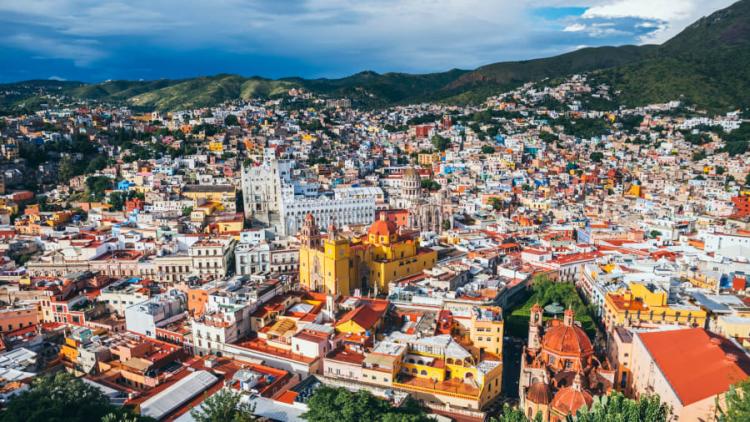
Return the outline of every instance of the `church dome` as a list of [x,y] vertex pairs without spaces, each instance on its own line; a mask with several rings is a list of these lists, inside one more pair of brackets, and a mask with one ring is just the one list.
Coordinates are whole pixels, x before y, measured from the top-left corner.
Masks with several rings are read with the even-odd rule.
[[551,391],[548,385],[544,383],[540,382],[534,382],[529,388],[527,392],[526,399],[531,402],[537,404],[541,404],[546,405],[550,403],[552,399]]
[[544,335],[542,346],[546,351],[557,354],[580,357],[593,354],[593,348],[590,340],[583,329],[573,324],[571,325],[561,324],[547,329]]
[[420,181],[421,178],[419,174],[415,168],[410,166],[405,169],[402,174],[402,179],[405,180],[415,180]]
[[381,219],[374,222],[369,228],[368,233],[370,235],[390,237],[398,232],[398,229],[396,224],[392,222],[385,219]]
[[575,386],[561,388],[555,395],[551,404],[551,408],[555,411],[565,415],[573,415],[584,406],[590,407],[593,402],[593,397],[587,392]]

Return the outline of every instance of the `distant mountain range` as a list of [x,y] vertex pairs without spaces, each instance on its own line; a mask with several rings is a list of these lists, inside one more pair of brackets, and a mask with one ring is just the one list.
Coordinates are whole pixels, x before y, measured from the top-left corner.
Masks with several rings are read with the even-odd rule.
[[427,101],[439,101],[457,103],[476,102],[526,83],[587,72],[598,82],[606,83],[619,93],[618,102],[630,106],[680,99],[714,111],[722,111],[750,105],[750,0],[743,0],[699,20],[662,45],[587,48],[549,58],[524,61],[495,63],[471,71],[454,69],[446,72],[416,75],[412,74],[363,72],[339,79],[319,79],[285,78],[276,80],[225,74],[180,80],[135,81],[113,81],[91,84],[77,82],[36,80],[0,85],[0,109],[31,109],[47,101],[40,95],[56,92],[79,98],[120,102],[143,109],[172,110],[214,105],[228,100],[278,96],[297,86],[326,96],[351,98],[357,106],[372,107]]

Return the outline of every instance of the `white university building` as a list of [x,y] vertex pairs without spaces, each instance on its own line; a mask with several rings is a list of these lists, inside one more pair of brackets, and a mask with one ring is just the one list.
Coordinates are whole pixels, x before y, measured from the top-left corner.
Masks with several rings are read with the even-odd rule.
[[367,225],[374,221],[378,192],[363,196],[363,191],[358,191],[356,195],[338,195],[332,197],[318,193],[316,184],[297,183],[292,180],[291,173],[294,162],[289,160],[278,160],[274,158],[259,165],[243,166],[242,173],[242,185],[245,217],[273,227],[277,234],[284,236],[294,236],[302,226],[306,214],[311,213],[323,228],[335,222],[337,226],[352,225]]

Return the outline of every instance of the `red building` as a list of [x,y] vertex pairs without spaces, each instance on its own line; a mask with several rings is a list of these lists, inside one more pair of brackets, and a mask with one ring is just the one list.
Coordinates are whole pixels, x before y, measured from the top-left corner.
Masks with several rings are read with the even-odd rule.
[[144,202],[142,199],[138,198],[132,198],[134,199],[127,200],[125,204],[126,213],[127,212],[129,213],[137,209],[138,210],[143,210],[144,206]]
[[442,120],[441,125],[444,130],[450,129],[452,126],[452,117],[449,115],[445,115]]
[[741,218],[750,216],[750,195],[741,196],[733,197],[732,200],[735,210],[735,216]]
[[382,213],[385,215],[385,220],[393,223],[398,227],[406,227],[408,223],[409,210],[404,209],[391,209],[387,210],[380,210],[376,212],[376,221],[380,221]]
[[417,125],[415,128],[415,133],[417,138],[425,138],[429,137],[431,132],[433,129],[433,125],[428,124],[424,124],[422,125]]

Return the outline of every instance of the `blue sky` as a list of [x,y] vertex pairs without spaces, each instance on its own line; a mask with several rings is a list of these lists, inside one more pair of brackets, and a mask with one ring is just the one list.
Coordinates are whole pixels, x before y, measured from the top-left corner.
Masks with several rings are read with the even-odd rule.
[[111,79],[144,79],[177,78],[225,73],[271,77],[338,77],[364,70],[422,73],[459,68],[469,69],[493,62],[546,57],[589,46],[653,43],[663,42],[700,17],[731,4],[730,0],[303,0],[0,0],[0,82],[54,78],[93,82]]

